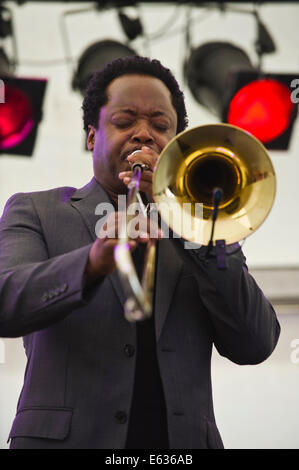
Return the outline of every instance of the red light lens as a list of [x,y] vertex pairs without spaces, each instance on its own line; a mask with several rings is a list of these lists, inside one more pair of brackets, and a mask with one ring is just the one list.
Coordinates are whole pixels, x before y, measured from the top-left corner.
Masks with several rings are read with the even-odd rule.
[[285,85],[272,79],[261,79],[250,83],[239,90],[231,101],[228,112],[227,122],[237,126],[249,132],[262,142],[266,143],[280,136],[289,126],[293,111],[294,105],[291,101],[289,88]]
[[33,113],[30,101],[29,100],[25,93],[20,90],[9,85],[5,85],[5,102],[1,104],[0,125],[0,149],[8,149],[21,143],[28,135],[34,126]]

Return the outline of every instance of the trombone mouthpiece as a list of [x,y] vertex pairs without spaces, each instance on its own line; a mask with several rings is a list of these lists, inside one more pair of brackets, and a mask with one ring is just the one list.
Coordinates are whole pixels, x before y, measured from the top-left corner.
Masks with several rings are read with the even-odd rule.
[[149,170],[150,168],[147,164],[140,162],[134,162],[132,165],[132,171],[136,170],[139,167],[141,171],[141,172],[145,170]]

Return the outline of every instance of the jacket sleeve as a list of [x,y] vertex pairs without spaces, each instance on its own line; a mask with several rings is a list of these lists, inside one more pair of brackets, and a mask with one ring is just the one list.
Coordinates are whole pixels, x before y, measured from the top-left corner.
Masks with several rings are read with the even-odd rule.
[[[248,271],[245,257],[238,244],[228,247],[230,251],[226,258],[227,262],[227,269],[219,269],[216,256],[205,257],[206,248],[204,247],[191,257],[196,266],[194,271],[197,279],[201,300],[212,327],[214,345],[219,353],[223,356],[238,364],[257,364],[268,358],[277,344],[280,333],[280,326],[273,307]],[[184,254],[190,258],[190,254]]]
[[11,197],[5,207],[0,223],[0,336],[14,337],[21,336],[46,327],[62,319],[74,309],[85,304],[83,293],[84,273],[91,244],[56,257],[49,258],[46,243],[42,231],[41,224],[34,207],[30,194],[18,194]]
[[227,269],[222,270],[218,268],[216,258],[211,258],[202,264],[207,282],[202,285],[202,298],[206,308],[210,315],[214,330],[214,344],[220,354],[239,364],[257,364],[268,358],[276,346],[280,332],[280,327],[274,309],[248,271],[245,257],[240,249],[227,256]]

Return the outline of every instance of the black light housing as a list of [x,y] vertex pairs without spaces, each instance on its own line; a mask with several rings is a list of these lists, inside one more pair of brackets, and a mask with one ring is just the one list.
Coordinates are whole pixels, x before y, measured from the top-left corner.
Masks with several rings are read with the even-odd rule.
[[14,68],[11,63],[8,57],[3,48],[0,48],[0,73],[6,75],[13,73]]
[[43,117],[42,108],[47,83],[47,79],[36,79],[20,78],[4,75],[0,73],[0,77],[4,86],[4,102],[0,104],[0,153],[11,154],[25,156],[32,156],[36,140],[39,125]]
[[1,83],[0,116],[0,153],[27,156],[32,156],[34,149],[39,124],[42,119],[42,108],[47,81],[46,79],[24,78],[14,76],[15,67],[6,54],[3,48],[0,48],[0,77]]
[[219,116],[222,114],[223,99],[227,92],[227,78],[230,73],[236,69],[254,70],[248,55],[240,48],[229,43],[223,42],[209,42],[191,50],[190,55],[185,64],[185,74],[189,88],[196,101],[206,107],[215,114]]
[[118,11],[118,17],[123,30],[127,37],[129,41],[132,41],[143,34],[143,27],[140,18],[131,18],[122,11]]
[[47,81],[44,79],[26,78],[16,77],[15,72],[17,62],[17,49],[14,34],[12,11],[0,4],[0,38],[4,39],[11,36],[13,48],[13,57],[9,58],[4,49],[0,46],[0,153],[11,154],[25,156],[32,156],[34,149],[39,123],[42,119],[42,108]]
[[291,82],[297,76],[292,74],[274,74],[264,73],[254,67],[246,53],[235,45],[225,42],[210,42],[192,50],[185,66],[185,74],[189,88],[195,100],[206,107],[218,116],[222,122],[233,124],[246,130],[254,135],[269,149],[286,150],[289,145],[293,127],[297,114],[297,105],[291,101]]
[[108,63],[116,58],[136,55],[136,52],[128,46],[113,40],[104,40],[95,43],[88,47],[83,53],[78,62],[77,68],[72,79],[72,88],[75,90],[79,90],[83,95],[91,75],[96,71],[104,67]]

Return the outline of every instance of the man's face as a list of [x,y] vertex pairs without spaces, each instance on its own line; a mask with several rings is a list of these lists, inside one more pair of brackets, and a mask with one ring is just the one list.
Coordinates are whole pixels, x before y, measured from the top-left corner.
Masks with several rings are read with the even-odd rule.
[[101,108],[99,115],[98,130],[90,125],[88,137],[88,148],[93,151],[94,176],[112,196],[126,192],[127,188],[119,178],[119,173],[130,170],[130,165],[126,159],[129,154],[136,150],[140,150],[142,146],[147,146],[158,156],[167,143],[175,136],[177,127],[177,114],[172,104],[170,91],[162,81],[151,76],[134,74],[122,76],[113,80],[107,88],[108,101],[106,105]]

